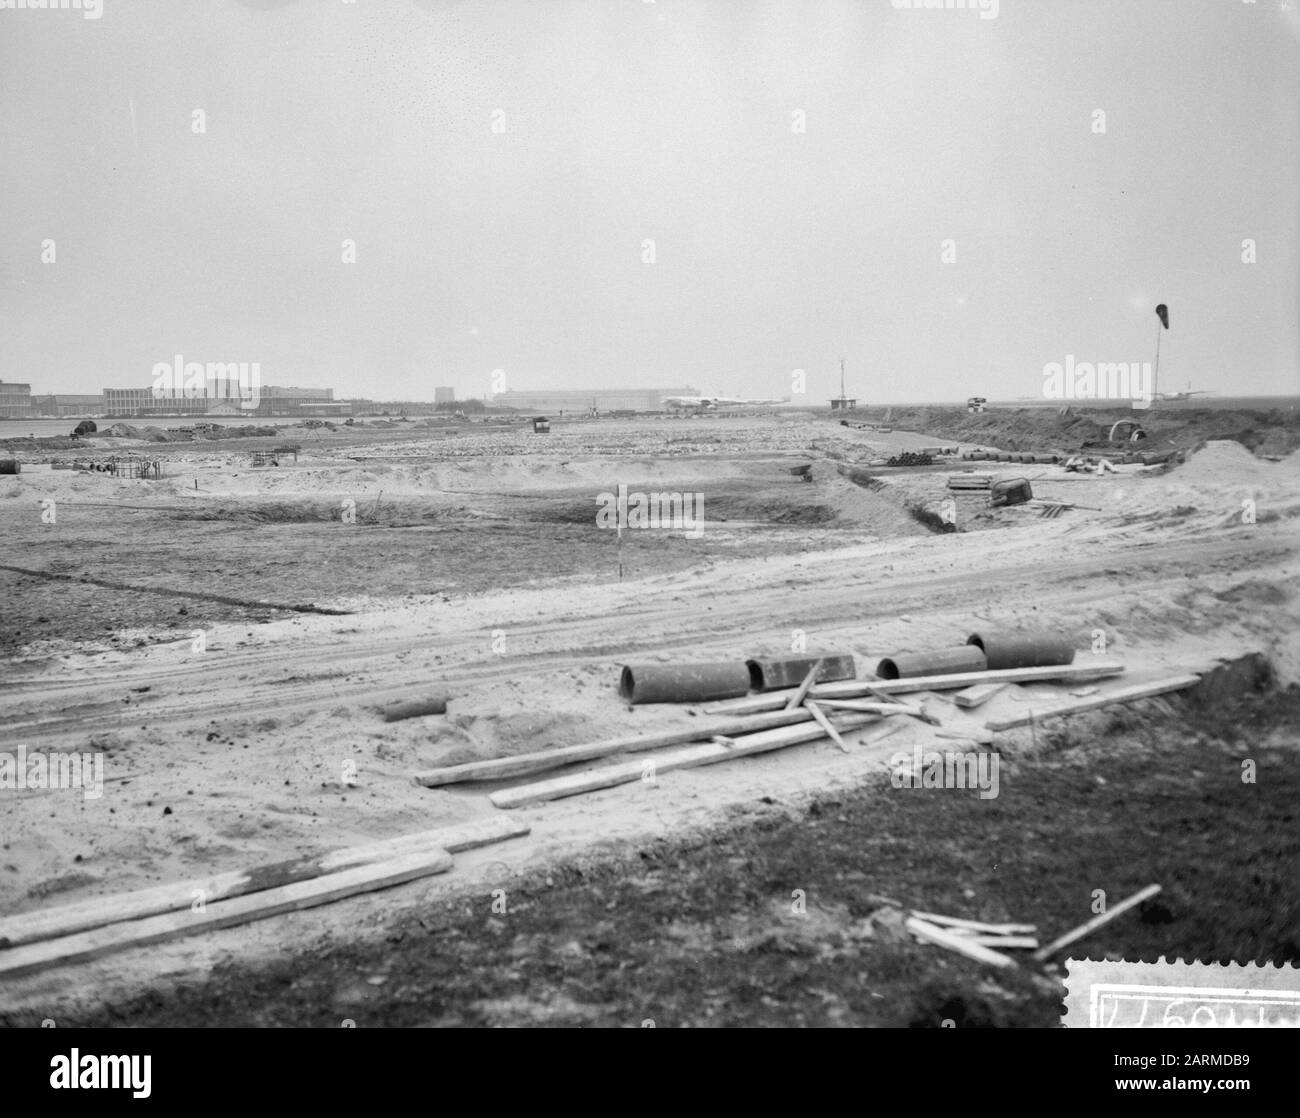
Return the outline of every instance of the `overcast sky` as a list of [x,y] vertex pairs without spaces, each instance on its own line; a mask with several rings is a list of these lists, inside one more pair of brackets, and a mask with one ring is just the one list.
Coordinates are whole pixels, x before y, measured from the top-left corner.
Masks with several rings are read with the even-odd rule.
[[[147,385],[155,361],[260,361],[263,384],[334,387],[337,395],[431,399],[435,384],[483,396],[500,368],[508,388],[693,385],[705,392],[789,395],[792,369],[806,369],[809,403],[837,393],[840,356],[846,357],[850,392],[868,403],[1041,395],[1047,362],[1153,360],[1157,302],[1169,304],[1172,328],[1161,340],[1161,387],[1262,395],[1300,391],[1300,19],[1296,0],[1000,0],[993,19],[968,10],[896,10],[891,0],[205,0],[105,0],[98,20],[77,11],[0,10],[0,377],[58,393]],[[356,241],[356,263],[342,263],[344,239]],[[54,240],[57,263],[41,262],[44,240]],[[1258,262],[1242,263],[1248,237]]]

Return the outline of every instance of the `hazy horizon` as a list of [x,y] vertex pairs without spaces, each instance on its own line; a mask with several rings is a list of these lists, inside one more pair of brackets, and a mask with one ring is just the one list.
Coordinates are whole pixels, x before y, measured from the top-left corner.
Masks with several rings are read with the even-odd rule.
[[0,311],[8,337],[0,379],[31,383],[35,395],[148,385],[155,362],[260,362],[263,384],[333,388],[337,398],[432,399],[434,385],[451,385],[462,399],[507,389],[695,386],[704,394],[792,396],[792,371],[805,370],[808,405],[839,394],[839,358],[847,359],[847,391],[865,404],[1034,396],[1048,362],[1153,362],[1158,302],[1169,305],[1170,329],[1161,336],[1160,389],[1268,397],[1300,392],[1300,8],[1203,0],[999,0],[994,19],[972,10],[897,10],[889,0],[749,4],[582,0],[566,2],[219,0],[202,13],[156,0],[104,0],[100,19],[79,11],[1,10]]

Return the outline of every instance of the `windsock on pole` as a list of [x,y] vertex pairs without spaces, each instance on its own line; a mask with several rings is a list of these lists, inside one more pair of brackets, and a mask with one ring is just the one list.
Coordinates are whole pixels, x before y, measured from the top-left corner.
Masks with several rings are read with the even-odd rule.
[[[1157,334],[1155,361],[1155,368],[1152,381],[1152,402],[1158,401],[1160,397],[1158,390],[1159,362],[1160,358],[1160,336],[1162,331],[1158,327]],[[1169,321],[1168,308],[1166,304],[1158,304],[1155,309],[1158,318],[1164,330],[1169,330]]]

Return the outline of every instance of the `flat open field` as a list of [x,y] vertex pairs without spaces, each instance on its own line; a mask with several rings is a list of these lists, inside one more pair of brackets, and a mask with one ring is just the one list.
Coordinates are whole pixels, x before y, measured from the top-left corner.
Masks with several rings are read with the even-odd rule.
[[[1135,684],[1253,650],[1266,653],[1284,687],[1300,678],[1300,466],[1286,424],[1261,420],[1260,458],[1235,441],[1191,442],[1185,464],[1095,476],[1048,465],[971,464],[981,472],[1031,478],[1036,497],[1076,506],[1049,520],[1033,505],[991,511],[965,496],[945,519],[946,471],[864,470],[879,456],[932,445],[996,446],[991,434],[846,429],[832,418],[794,415],[557,423],[548,437],[521,428],[311,432],[295,462],[253,468],[249,452],[282,439],[154,444],[107,440],[95,454],[139,452],[161,460],[162,479],[138,481],[51,468],[74,452],[29,453],[21,475],[0,477],[0,718],[5,748],[103,753],[105,794],[0,790],[0,915],[203,876],[488,816],[491,785],[416,786],[411,775],[429,767],[684,726],[704,716],[685,706],[627,706],[617,696],[618,665],[852,650],[863,675],[885,654],[960,644],[981,627],[1051,626],[1124,662]],[[1052,744],[1018,731],[1002,747],[1015,766],[996,801],[953,790],[907,795],[889,785],[889,756],[935,739],[918,721],[879,741],[876,726],[848,736],[847,754],[826,741],[518,810],[529,836],[457,856],[455,871],[316,909],[0,981],[0,1012],[102,1023],[157,1020],[146,991],[206,982],[220,966],[211,1021],[328,1023],[334,1014],[381,1023],[630,1023],[637,1014],[674,1023],[927,1023],[950,991],[975,1023],[1051,1023],[1054,990],[1026,978],[1006,996],[980,989],[979,966],[931,947],[881,943],[859,923],[894,900],[907,907],[1035,922],[1055,931],[1086,920],[1089,889],[1126,893],[1163,877],[1174,896],[1166,931],[1124,942],[1143,952],[1297,959],[1294,824],[1295,696],[1253,712],[1254,737],[1155,699],[1130,716],[1094,715]],[[702,532],[601,529],[595,513],[621,482],[632,491],[702,494]],[[777,958],[821,959],[815,980],[774,972],[741,1012],[722,1005],[740,986],[761,923]],[[1208,915],[1190,883],[1211,846],[1224,874],[1258,872]],[[966,732],[1025,706],[1014,687],[975,712],[926,699],[947,729]],[[772,915],[796,889],[821,890],[823,924],[791,931]],[[447,715],[384,723],[379,706],[434,693],[451,696]],[[485,971],[487,943],[558,965],[551,975]],[[644,975],[664,967],[637,996],[613,993],[620,962]],[[680,969],[669,940],[715,968],[711,986]],[[394,934],[419,950],[380,967],[378,945]],[[1240,798],[1240,754],[1271,773]],[[438,1001],[430,984],[464,964],[464,988]],[[521,906],[489,920],[492,890],[505,884]],[[304,979],[297,952],[319,959],[328,945],[330,967]],[[591,932],[597,901],[612,914],[605,938]],[[310,996],[276,1002],[290,983],[308,983]],[[876,949],[889,980],[870,983]],[[736,894],[705,902],[725,877]],[[1145,859],[1157,828],[1161,857]]]

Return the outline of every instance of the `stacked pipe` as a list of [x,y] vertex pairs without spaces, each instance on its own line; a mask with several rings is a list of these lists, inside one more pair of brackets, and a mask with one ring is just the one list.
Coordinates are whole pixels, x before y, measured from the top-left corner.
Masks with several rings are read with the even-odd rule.
[[1073,662],[1075,651],[1070,637],[1046,631],[972,633],[964,646],[933,651],[896,654],[881,660],[876,669],[876,676],[886,680],[932,675],[944,675],[978,671],[1067,665]]
[[[851,653],[819,657],[797,657],[673,665],[623,665],[618,689],[622,698],[631,704],[707,702],[741,697],[752,691],[765,692],[798,686],[821,659],[815,682],[855,679],[855,662]],[[1010,632],[971,633],[964,645],[934,651],[897,653],[879,660],[875,675],[884,680],[1021,668],[1069,665],[1076,654],[1071,638],[1046,631]]]
[[739,697],[748,694],[750,690],[768,691],[797,686],[820,659],[816,682],[826,682],[856,678],[856,666],[852,653],[819,657],[798,657],[675,665],[624,665],[620,676],[619,691],[622,698],[634,705],[669,702],[680,703],[703,702]]

